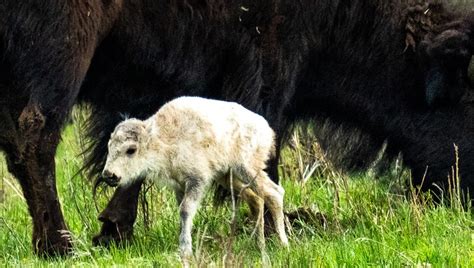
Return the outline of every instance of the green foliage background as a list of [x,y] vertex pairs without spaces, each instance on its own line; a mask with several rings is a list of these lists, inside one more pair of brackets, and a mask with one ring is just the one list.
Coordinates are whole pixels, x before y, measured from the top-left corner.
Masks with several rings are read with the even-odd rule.
[[[219,208],[213,207],[210,196],[206,199],[195,220],[193,239],[197,266],[264,266],[319,267],[358,266],[474,267],[474,224],[472,211],[464,211],[454,199],[450,207],[432,205],[423,198],[413,198],[417,191],[404,189],[409,174],[398,169],[380,177],[371,173],[348,176],[340,174],[325,162],[316,144],[301,138],[304,132],[300,131],[292,137],[290,144],[284,151],[281,169],[282,183],[286,191],[285,204],[286,211],[311,211],[292,221],[290,233],[290,250],[281,249],[275,236],[267,240],[267,258],[262,257],[252,233],[253,225],[248,220],[248,208],[243,205],[238,208],[237,231],[233,234],[230,227],[232,211],[230,204]],[[147,218],[140,208],[135,230],[135,239],[128,244],[109,248],[92,247],[91,238],[100,228],[95,204],[101,209],[111,195],[111,189],[102,191],[96,203],[92,196],[92,183],[79,175],[74,177],[82,162],[81,149],[83,141],[77,124],[70,124],[64,131],[63,140],[57,152],[57,184],[63,210],[75,243],[75,250],[71,257],[45,259],[39,258],[32,254],[31,238],[32,224],[18,183],[7,171],[4,159],[0,160],[0,192],[3,196],[0,205],[0,266],[52,266],[56,267],[99,266],[135,266],[142,267],[179,265],[178,244],[179,221],[174,196],[169,190],[150,186],[145,197],[149,205]]]

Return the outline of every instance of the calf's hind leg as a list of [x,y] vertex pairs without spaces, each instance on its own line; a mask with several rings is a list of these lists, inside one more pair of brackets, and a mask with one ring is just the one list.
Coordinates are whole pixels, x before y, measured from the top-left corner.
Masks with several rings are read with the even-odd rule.
[[243,185],[240,181],[233,180],[233,185],[234,189],[240,193],[240,197],[247,202],[250,208],[252,215],[256,220],[256,224],[258,239],[259,246],[263,249],[265,245],[264,228],[264,200],[259,196],[251,189],[247,185]]
[[259,171],[255,172],[250,172],[249,175],[255,174],[253,177],[256,179],[254,181],[257,194],[263,198],[266,206],[269,210],[274,222],[276,231],[282,244],[285,246],[288,246],[288,240],[285,229],[284,220],[283,205],[284,189],[280,186],[273,182],[264,171]]

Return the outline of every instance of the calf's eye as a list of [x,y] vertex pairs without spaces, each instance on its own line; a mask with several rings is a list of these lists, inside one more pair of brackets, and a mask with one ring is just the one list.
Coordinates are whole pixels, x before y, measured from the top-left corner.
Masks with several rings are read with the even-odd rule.
[[136,147],[131,147],[127,149],[126,154],[130,156],[134,154],[135,154],[135,153],[137,149]]

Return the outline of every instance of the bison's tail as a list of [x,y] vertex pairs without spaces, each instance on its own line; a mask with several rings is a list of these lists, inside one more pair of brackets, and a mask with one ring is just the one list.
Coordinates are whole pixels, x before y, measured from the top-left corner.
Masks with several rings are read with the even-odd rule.
[[108,112],[102,111],[99,109],[93,109],[89,107],[85,107],[83,112],[87,113],[84,120],[80,122],[82,131],[86,133],[86,136],[82,153],[85,157],[85,160],[83,166],[78,172],[85,172],[89,178],[97,178],[101,172],[105,164],[107,153],[107,145],[110,133],[112,133],[115,127],[121,120],[120,114],[114,115]]

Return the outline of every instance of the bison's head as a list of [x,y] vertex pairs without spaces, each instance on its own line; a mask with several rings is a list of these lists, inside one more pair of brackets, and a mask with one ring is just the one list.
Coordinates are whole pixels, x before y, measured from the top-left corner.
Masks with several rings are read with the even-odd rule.
[[108,153],[106,163],[102,175],[103,179],[111,186],[124,185],[128,184],[133,181],[144,177],[149,166],[147,162],[146,152],[149,134],[143,121],[135,119],[127,119],[118,125],[112,134],[108,144]]
[[469,68],[474,51],[474,13],[471,17],[445,25],[441,29],[438,34],[427,36],[420,46],[420,50],[424,62],[425,74],[425,91],[426,101],[430,106],[434,106],[457,103],[467,90],[471,90],[473,78],[469,72]]

